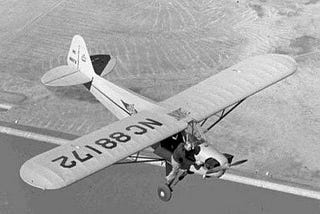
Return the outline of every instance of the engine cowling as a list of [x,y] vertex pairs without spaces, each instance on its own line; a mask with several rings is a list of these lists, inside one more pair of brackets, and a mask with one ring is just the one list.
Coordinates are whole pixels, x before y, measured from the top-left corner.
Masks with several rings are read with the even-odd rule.
[[226,164],[227,162],[228,164],[228,158],[222,153],[221,153],[210,144],[206,143],[203,143],[199,145],[200,149],[199,153],[195,156],[196,161],[204,164],[203,165],[203,166],[198,169],[195,168],[197,167],[192,166],[190,170],[198,174],[200,174],[206,177],[210,177],[214,176],[216,177],[220,177],[224,174],[225,170],[222,170],[218,172],[207,174],[207,171],[215,167],[221,166]]

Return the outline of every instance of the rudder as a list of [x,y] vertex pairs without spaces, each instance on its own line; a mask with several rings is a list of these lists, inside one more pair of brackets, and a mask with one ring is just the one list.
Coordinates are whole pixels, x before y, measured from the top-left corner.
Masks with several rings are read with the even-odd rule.
[[84,74],[90,78],[92,78],[95,74],[87,48],[83,38],[79,35],[75,35],[72,40],[67,59],[67,62],[68,66],[72,67]]

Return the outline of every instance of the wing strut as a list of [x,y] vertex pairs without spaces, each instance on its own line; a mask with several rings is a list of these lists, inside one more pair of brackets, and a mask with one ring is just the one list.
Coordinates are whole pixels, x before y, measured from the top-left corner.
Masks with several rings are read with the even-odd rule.
[[[221,115],[220,115],[218,120],[217,120],[204,131],[204,133],[208,132],[210,130],[217,124],[225,117],[237,107],[247,98],[245,98],[241,100],[234,105],[230,110],[226,111],[226,108],[222,110]],[[206,122],[208,118],[206,118],[201,124],[202,127]]]
[[159,158],[150,157],[144,156],[139,156],[139,154],[135,155],[132,155],[127,157],[128,160],[124,161],[122,161],[114,163],[114,165],[128,164],[137,163],[145,163],[156,162],[160,162],[165,161],[165,159]]

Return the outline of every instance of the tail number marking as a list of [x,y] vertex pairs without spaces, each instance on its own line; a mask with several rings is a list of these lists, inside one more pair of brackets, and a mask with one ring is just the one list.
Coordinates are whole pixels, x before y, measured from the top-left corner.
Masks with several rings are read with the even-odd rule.
[[77,60],[73,59],[75,58],[69,57],[69,60],[75,64],[77,64]]

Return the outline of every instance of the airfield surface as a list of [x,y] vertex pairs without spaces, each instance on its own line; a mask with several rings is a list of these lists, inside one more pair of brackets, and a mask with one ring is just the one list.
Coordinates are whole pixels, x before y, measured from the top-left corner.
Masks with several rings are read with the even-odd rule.
[[[25,125],[44,128],[76,135],[83,135],[113,122],[117,119],[101,105],[81,86],[58,88],[47,88],[40,83],[41,76],[49,69],[65,63],[71,39],[74,34],[81,34],[86,41],[90,54],[111,54],[117,58],[117,64],[113,72],[106,77],[110,81],[128,88],[156,101],[161,101],[250,56],[268,53],[280,53],[292,55],[298,63],[298,70],[293,76],[251,97],[226,118],[213,130],[208,133],[208,140],[217,146],[220,151],[235,154],[236,159],[246,158],[250,161],[238,168],[259,178],[277,179],[311,186],[315,190],[320,190],[320,131],[320,18],[319,14],[320,2],[316,0],[286,1],[265,0],[257,1],[194,1],[180,0],[160,1],[156,0],[136,1],[115,0],[111,1],[65,1],[17,0],[3,2],[0,8],[0,76],[0,120]],[[26,160],[39,153],[37,150],[26,154],[20,150]],[[125,168],[127,177],[134,179],[130,174],[130,168]],[[156,186],[160,179],[151,183]]]
[[[18,171],[25,160],[32,155],[43,152],[54,147],[50,144],[0,133],[0,166],[1,172],[0,189],[0,214],[54,214],[58,213],[81,214],[122,213],[147,213],[154,214],[175,213],[192,214],[200,212],[207,213],[232,214],[290,214],[297,213],[318,214],[320,208],[317,200],[240,184],[217,179],[203,180],[198,177],[188,177],[175,187],[173,198],[168,204],[159,200],[156,194],[156,188],[158,184],[163,182],[164,169],[144,164],[130,165],[120,165],[112,166],[66,188],[53,191],[43,191],[25,184],[18,176]],[[11,127],[52,136],[58,136],[70,140],[76,137],[68,134],[17,125],[8,125]],[[0,126],[8,126],[6,122],[0,122]]]

